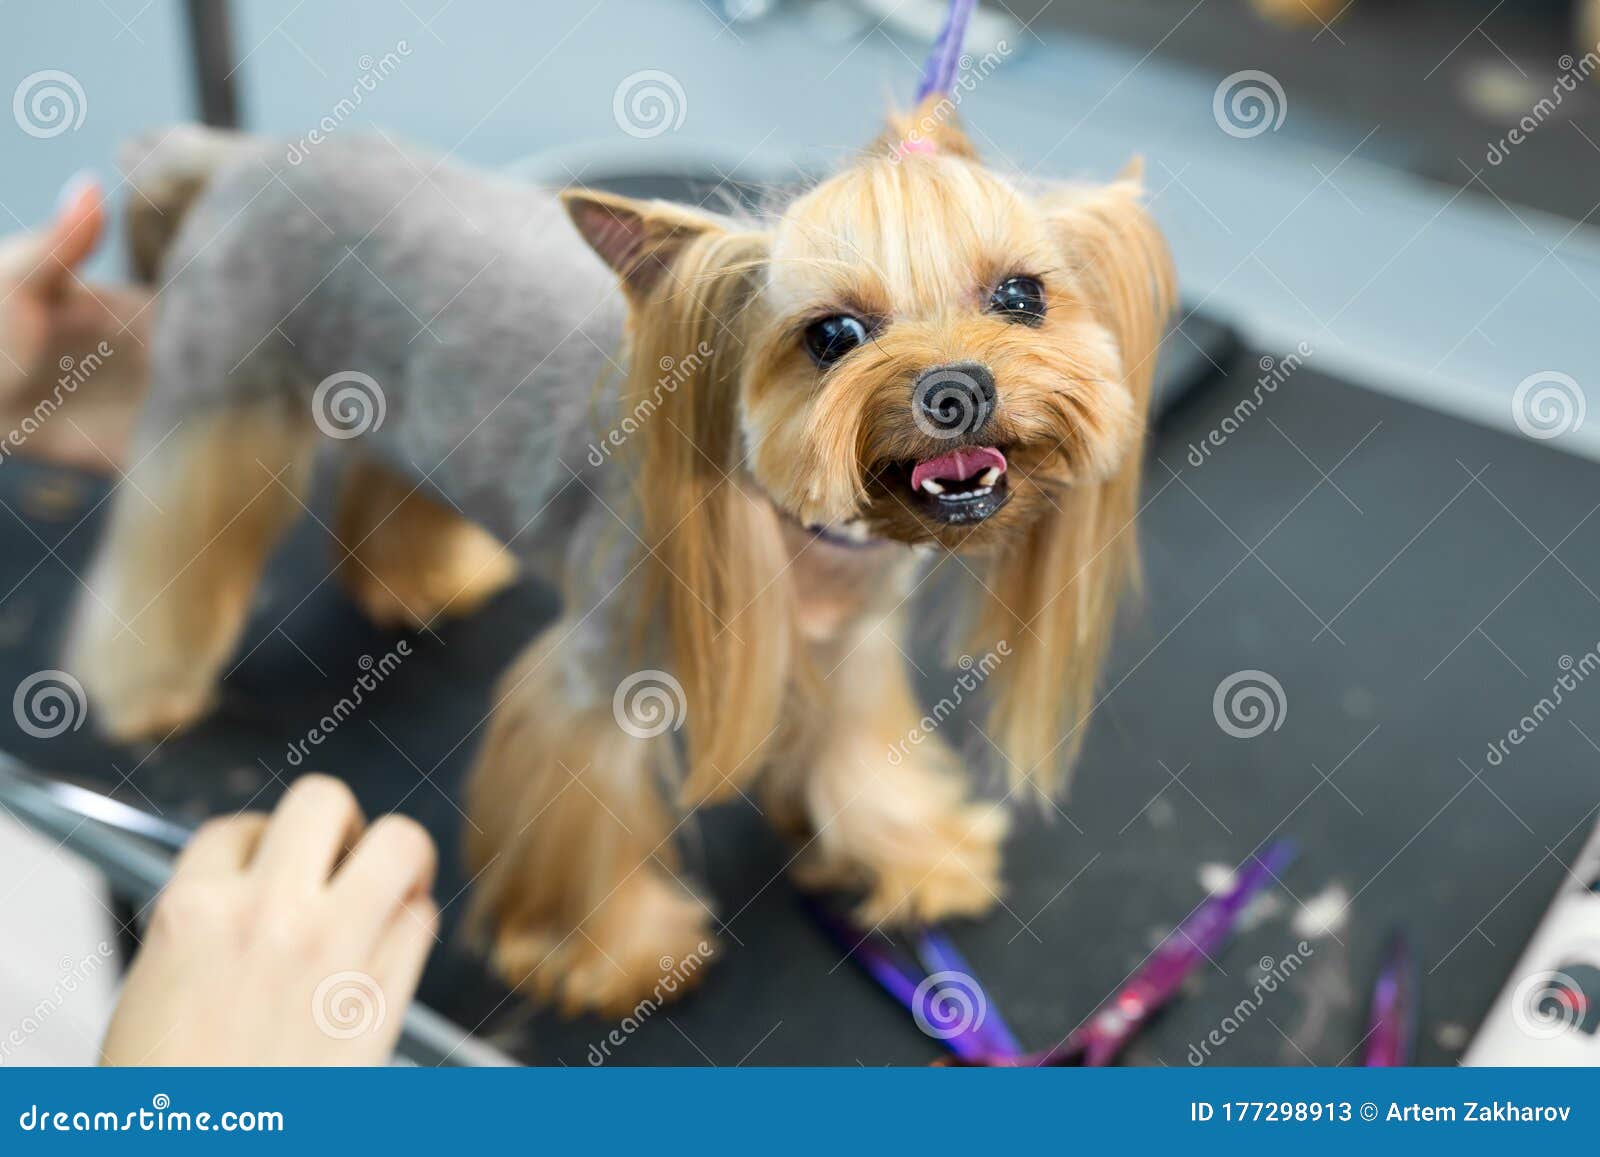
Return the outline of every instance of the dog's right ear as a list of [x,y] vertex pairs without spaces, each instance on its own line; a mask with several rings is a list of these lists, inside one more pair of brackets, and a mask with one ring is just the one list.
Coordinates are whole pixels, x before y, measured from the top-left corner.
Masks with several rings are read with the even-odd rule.
[[744,486],[745,451],[738,416],[744,351],[751,345],[752,310],[768,249],[764,233],[728,226],[684,207],[579,190],[561,196],[580,234],[618,275],[629,304],[628,377],[622,388],[621,411],[638,424],[626,451],[638,470],[636,493],[643,593],[634,598],[632,636],[637,640],[663,639],[665,664],[686,692],[685,774],[680,795],[691,806],[728,796],[754,777],[777,733],[789,685],[793,618],[781,527],[770,503]]
[[606,193],[580,189],[564,191],[559,197],[582,237],[618,276],[625,292],[635,301],[650,297],[670,273],[672,265],[685,246],[697,238],[725,230],[713,220],[664,201],[641,201]]

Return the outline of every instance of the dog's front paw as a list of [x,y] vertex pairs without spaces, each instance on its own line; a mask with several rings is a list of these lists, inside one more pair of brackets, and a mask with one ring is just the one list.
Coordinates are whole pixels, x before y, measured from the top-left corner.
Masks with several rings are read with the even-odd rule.
[[67,656],[67,667],[78,675],[91,704],[96,728],[113,741],[126,743],[162,739],[195,723],[211,709],[217,695],[210,670],[205,665],[162,656],[159,645],[139,641],[129,630],[118,635],[110,628],[97,632],[99,638],[81,641]]
[[872,863],[871,883],[855,914],[863,926],[925,924],[947,918],[980,916],[997,903],[1002,889],[1001,874],[1002,843],[1008,827],[1007,815],[994,805],[982,803],[963,806],[944,815],[923,835],[897,846],[896,854]]
[[190,727],[209,712],[215,700],[214,690],[206,683],[175,678],[149,687],[118,686],[115,691],[91,691],[100,730],[115,742],[128,743],[161,740]]
[[641,872],[624,884],[578,927],[563,932],[536,926],[501,927],[493,955],[496,968],[509,987],[525,989],[570,1016],[588,1011],[617,1017],[638,1009],[641,1003],[665,1004],[696,985],[717,951],[703,905],[672,882]]

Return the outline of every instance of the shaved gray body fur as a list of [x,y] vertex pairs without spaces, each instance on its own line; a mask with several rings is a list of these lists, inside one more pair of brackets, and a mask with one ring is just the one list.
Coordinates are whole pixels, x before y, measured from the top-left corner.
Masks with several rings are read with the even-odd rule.
[[[207,134],[209,178],[189,208],[164,259],[152,359],[152,388],[141,443],[147,449],[179,423],[207,409],[279,398],[310,408],[315,387],[331,375],[355,371],[376,380],[384,401],[382,422],[341,444],[355,446],[439,496],[506,542],[536,572],[556,580],[571,535],[623,509],[626,469],[609,456],[597,467],[589,451],[616,421],[624,306],[613,275],[580,238],[553,192],[408,152],[384,140],[351,137],[327,141],[291,166],[281,142],[229,136],[218,160],[215,134]],[[147,154],[148,184],[159,185],[174,146],[159,144]]]

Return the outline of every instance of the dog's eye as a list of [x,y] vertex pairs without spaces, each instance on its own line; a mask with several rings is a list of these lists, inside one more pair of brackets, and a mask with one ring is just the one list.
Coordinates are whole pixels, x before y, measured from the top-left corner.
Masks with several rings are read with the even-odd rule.
[[1003,282],[994,292],[990,300],[990,308],[995,312],[1005,315],[1008,320],[1031,325],[1038,325],[1046,312],[1046,306],[1043,287],[1037,280],[1027,277],[1012,277]]
[[857,318],[847,315],[839,315],[822,319],[810,325],[805,332],[804,339],[808,351],[817,364],[825,367],[830,365],[867,340],[868,334],[866,326]]

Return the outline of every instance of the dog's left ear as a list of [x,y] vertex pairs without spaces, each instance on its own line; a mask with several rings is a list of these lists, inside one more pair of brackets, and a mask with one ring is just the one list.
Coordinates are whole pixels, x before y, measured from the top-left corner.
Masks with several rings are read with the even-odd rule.
[[1078,282],[1078,292],[1117,344],[1123,385],[1135,403],[1139,428],[1112,473],[1101,480],[1086,481],[1054,497],[1058,507],[1035,524],[1017,547],[995,558],[986,577],[986,599],[973,645],[992,649],[997,639],[1008,639],[1015,653],[997,672],[990,731],[1010,761],[1014,780],[1026,779],[1045,793],[1053,788],[1079,748],[1093,708],[1096,683],[1122,592],[1138,575],[1134,525],[1143,463],[1142,444],[1157,353],[1175,300],[1175,279],[1166,243],[1140,202],[1142,163],[1135,160],[1109,185],[1057,190],[1042,201],[1050,225]]

